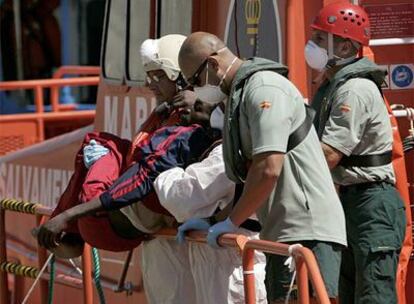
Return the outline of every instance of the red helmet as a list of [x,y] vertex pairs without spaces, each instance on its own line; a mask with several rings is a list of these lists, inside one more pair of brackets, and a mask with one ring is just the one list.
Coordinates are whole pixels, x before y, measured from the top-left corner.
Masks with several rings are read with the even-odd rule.
[[356,41],[366,46],[368,45],[370,37],[370,24],[368,16],[364,9],[359,6],[351,4],[348,2],[343,1],[326,5],[326,6],[321,9],[311,25],[312,28],[330,33],[344,38],[348,38]]

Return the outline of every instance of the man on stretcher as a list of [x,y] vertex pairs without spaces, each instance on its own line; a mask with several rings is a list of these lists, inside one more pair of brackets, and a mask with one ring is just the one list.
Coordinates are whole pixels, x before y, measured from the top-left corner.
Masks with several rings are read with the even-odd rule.
[[[220,132],[209,127],[210,114],[214,106],[200,102],[192,91],[182,89],[184,82],[180,75],[177,61],[178,51],[185,37],[180,35],[169,35],[157,40],[146,40],[141,48],[144,67],[147,74],[147,84],[157,98],[158,105],[144,124],[132,142],[104,132],[87,133],[81,148],[75,157],[75,171],[50,220],[35,230],[39,244],[61,257],[67,258],[81,255],[85,241],[96,248],[114,251],[124,251],[136,247],[146,236],[146,231],[137,230],[118,209],[135,203],[144,204],[147,208],[160,214],[169,215],[167,211],[160,206],[153,190],[153,183],[158,174],[168,169],[176,167],[184,168],[192,163],[197,162],[219,136]],[[156,48],[157,52],[151,49]]]

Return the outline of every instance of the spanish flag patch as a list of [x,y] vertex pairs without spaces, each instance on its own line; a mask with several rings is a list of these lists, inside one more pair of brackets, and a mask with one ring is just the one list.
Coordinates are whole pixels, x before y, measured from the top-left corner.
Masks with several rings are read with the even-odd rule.
[[269,109],[271,107],[271,103],[268,101],[262,101],[260,104],[260,108],[265,109]]
[[351,106],[346,104],[344,104],[340,106],[341,113],[342,112],[346,112],[346,113],[351,111]]

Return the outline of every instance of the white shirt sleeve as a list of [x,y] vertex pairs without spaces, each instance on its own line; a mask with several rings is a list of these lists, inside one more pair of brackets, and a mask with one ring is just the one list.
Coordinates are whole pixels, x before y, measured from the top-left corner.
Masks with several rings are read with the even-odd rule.
[[232,201],[234,193],[235,184],[226,177],[221,144],[211,151],[208,157],[202,161],[188,166],[185,170],[181,168],[175,168],[162,172],[156,179],[154,183],[154,187],[162,206],[168,210],[179,222],[183,222],[188,219],[193,217],[204,218],[213,215],[218,207],[223,208]]

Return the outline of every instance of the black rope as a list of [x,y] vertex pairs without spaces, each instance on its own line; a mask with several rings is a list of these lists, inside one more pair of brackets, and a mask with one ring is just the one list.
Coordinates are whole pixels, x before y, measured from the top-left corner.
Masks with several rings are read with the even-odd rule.
[[404,153],[407,153],[414,149],[414,137],[411,135],[404,138],[402,143],[403,145],[403,149]]
[[237,14],[237,0],[234,0],[234,11],[233,18],[234,16],[234,21],[235,27],[234,25],[235,31],[234,35],[236,48],[237,54],[237,55],[240,59],[240,51],[238,41],[238,31]]

